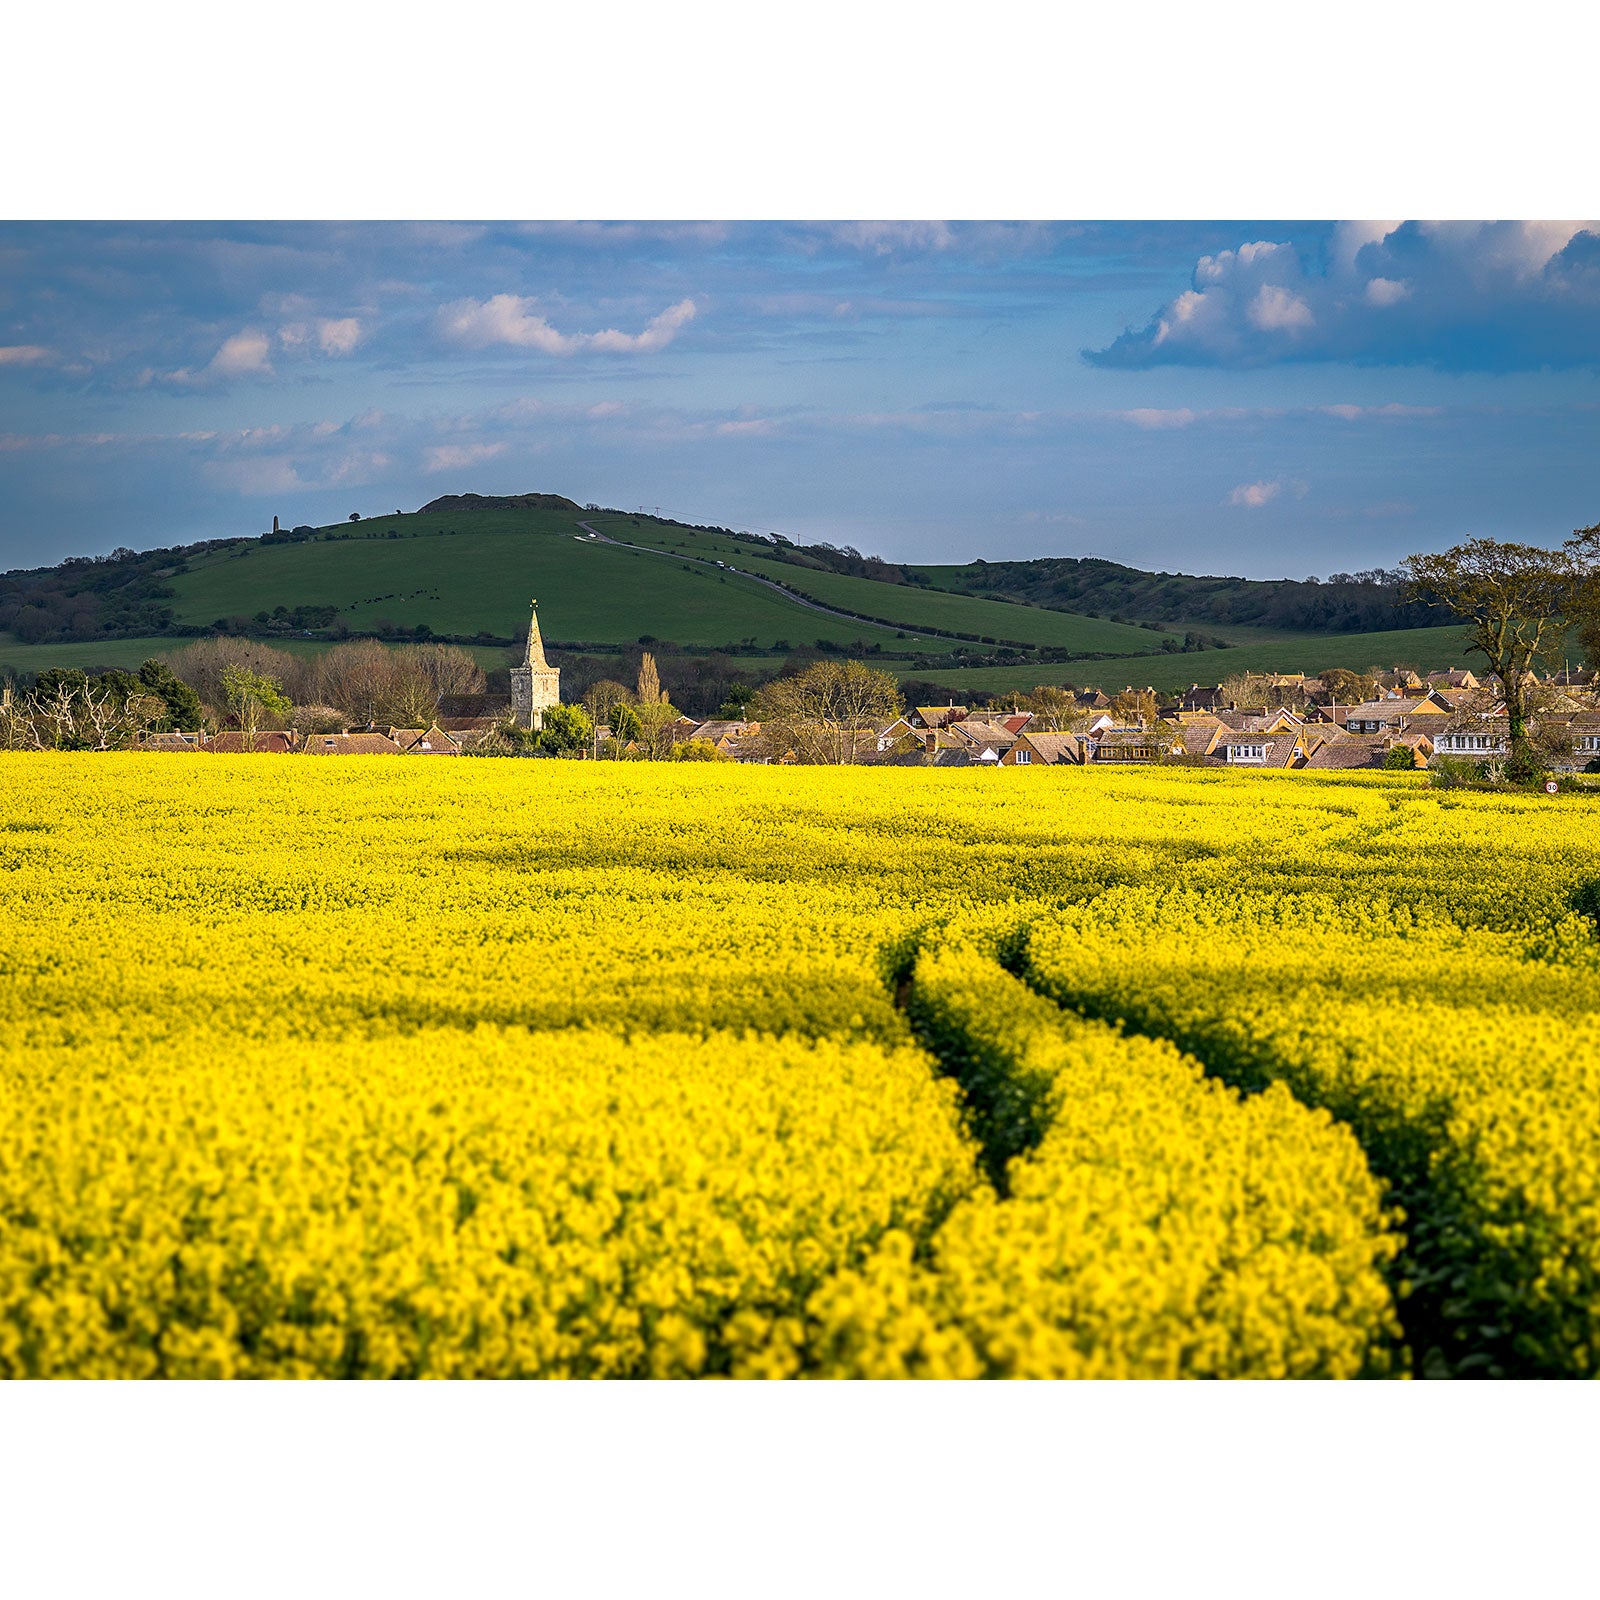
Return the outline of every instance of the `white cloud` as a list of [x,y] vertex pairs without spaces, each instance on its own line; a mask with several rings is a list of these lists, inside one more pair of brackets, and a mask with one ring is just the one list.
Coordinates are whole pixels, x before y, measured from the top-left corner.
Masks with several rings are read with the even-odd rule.
[[1394,305],[1407,297],[1411,293],[1409,284],[1403,280],[1375,277],[1366,282],[1363,298],[1372,306],[1382,308]]
[[1290,332],[1311,328],[1315,323],[1315,318],[1306,300],[1278,285],[1264,284],[1258,290],[1249,307],[1247,315],[1253,326],[1266,332],[1282,331]]
[[[258,330],[247,329],[226,339],[207,365],[198,371],[185,368],[163,375],[166,382],[185,387],[207,387],[244,377],[268,377],[274,374],[270,359],[272,340],[267,334]],[[140,386],[155,380],[158,375],[147,370],[138,380]]]
[[553,356],[569,356],[586,349],[615,353],[651,353],[664,349],[695,316],[698,308],[692,299],[684,299],[654,317],[640,333],[628,334],[613,328],[593,333],[563,334],[534,309],[538,303],[530,298],[502,293],[483,301],[464,299],[440,308],[438,330],[448,341],[470,349],[482,349],[500,345],[537,350]]
[[1230,506],[1256,508],[1266,505],[1279,496],[1284,486],[1280,480],[1270,480],[1238,485],[1229,494],[1227,501]]
[[429,473],[468,468],[502,454],[507,447],[504,441],[489,444],[449,445],[428,447],[422,452],[423,470]]
[[271,372],[270,357],[271,342],[266,334],[253,330],[247,330],[226,339],[208,366],[207,372],[220,378]]
[[27,365],[43,363],[52,359],[54,353],[46,347],[34,345],[20,345],[16,346],[0,346],[0,366],[11,365]]
[[1199,414],[1190,408],[1135,408],[1115,414],[1143,429],[1152,430],[1186,428],[1197,420]]
[[907,250],[941,252],[954,246],[956,236],[949,224],[941,221],[913,221],[879,222],[862,221],[833,224],[825,231],[837,243],[879,255]]
[[1411,418],[1428,418],[1440,415],[1443,408],[1435,406],[1417,406],[1391,402],[1377,406],[1363,406],[1351,404],[1334,404],[1315,408],[1324,414],[1348,421],[1376,419],[1383,420],[1399,420]]
[[325,355],[342,356],[350,354],[362,339],[364,330],[358,317],[337,318],[325,318],[286,324],[279,328],[277,337],[280,343],[289,349],[299,349],[313,345]]
[[1138,368],[1167,363],[1248,367],[1292,358],[1424,365],[1463,370],[1507,370],[1543,366],[1600,366],[1600,224],[1567,222],[1352,223],[1339,224],[1319,259],[1306,260],[1288,243],[1258,240],[1198,260],[1191,285],[1162,306],[1143,329],[1129,329],[1104,349],[1084,351],[1087,360],[1102,366]]

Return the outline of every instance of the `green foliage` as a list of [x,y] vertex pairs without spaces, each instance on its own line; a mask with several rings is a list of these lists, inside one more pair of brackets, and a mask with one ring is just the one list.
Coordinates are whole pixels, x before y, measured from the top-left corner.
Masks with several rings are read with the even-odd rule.
[[242,731],[252,734],[264,727],[269,719],[280,724],[288,719],[292,710],[291,700],[283,693],[280,681],[237,664],[224,667],[221,677],[226,706]]
[[626,702],[615,704],[611,712],[610,725],[613,739],[620,744],[642,739],[644,730],[637,708]]
[[161,731],[194,730],[200,728],[204,715],[202,705],[194,689],[175,675],[165,663],[152,658],[144,661],[137,674],[137,681],[145,691],[159,699],[167,709],[159,725]]
[[1415,753],[1411,747],[1397,743],[1388,750],[1382,763],[1383,770],[1392,771],[1410,771],[1415,769],[1416,765]]
[[588,752],[592,744],[593,724],[582,706],[559,704],[547,709],[543,715],[543,729],[538,733],[534,747],[542,753],[554,756],[571,758]]
[[714,743],[708,739],[691,739],[680,741],[673,746],[671,759],[675,761],[721,761],[729,759],[723,752],[719,751]]

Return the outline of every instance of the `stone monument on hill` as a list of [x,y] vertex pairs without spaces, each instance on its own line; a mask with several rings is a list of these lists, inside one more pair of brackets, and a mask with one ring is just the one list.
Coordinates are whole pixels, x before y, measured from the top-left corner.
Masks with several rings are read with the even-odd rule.
[[560,703],[559,684],[560,670],[551,667],[545,657],[537,614],[537,602],[534,600],[523,665],[510,669],[512,713],[515,722],[523,728],[538,729],[542,727],[543,715],[546,710]]

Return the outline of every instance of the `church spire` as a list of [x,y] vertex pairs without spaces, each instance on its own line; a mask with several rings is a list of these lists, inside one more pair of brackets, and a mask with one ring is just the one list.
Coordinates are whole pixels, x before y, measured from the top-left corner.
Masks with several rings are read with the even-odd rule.
[[537,614],[537,600],[531,602],[532,608],[524,666],[549,671],[549,665],[545,657]]

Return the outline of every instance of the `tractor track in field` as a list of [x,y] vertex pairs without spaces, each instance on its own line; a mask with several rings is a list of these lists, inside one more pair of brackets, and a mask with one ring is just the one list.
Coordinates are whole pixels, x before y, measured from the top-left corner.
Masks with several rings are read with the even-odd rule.
[[[801,596],[775,581],[741,569],[719,564],[714,560],[640,545],[614,538],[583,520],[576,524],[599,542],[639,553],[653,554],[682,562],[691,562],[705,567],[714,572],[728,573],[766,587],[789,602],[809,610],[860,625],[885,626],[862,617],[824,605]],[[944,642],[938,637],[903,629],[908,642],[935,645]]]

